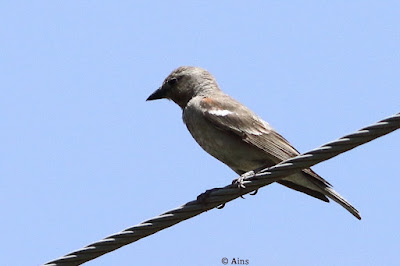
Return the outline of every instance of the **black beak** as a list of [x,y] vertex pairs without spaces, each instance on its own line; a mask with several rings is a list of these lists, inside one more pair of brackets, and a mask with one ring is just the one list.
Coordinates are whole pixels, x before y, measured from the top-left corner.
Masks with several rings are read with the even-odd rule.
[[166,92],[165,88],[161,87],[158,89],[149,96],[146,100],[147,101],[161,99],[166,98]]

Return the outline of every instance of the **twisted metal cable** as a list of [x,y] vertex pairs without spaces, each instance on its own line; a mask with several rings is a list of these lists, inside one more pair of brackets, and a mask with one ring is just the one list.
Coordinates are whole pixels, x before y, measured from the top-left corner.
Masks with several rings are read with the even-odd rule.
[[242,177],[240,183],[245,187],[240,187],[236,184],[232,184],[220,189],[210,190],[205,201],[207,202],[194,200],[174,209],[129,228],[105,238],[55,260],[48,262],[43,265],[79,265],[93,259],[150,235],[204,212],[224,204],[243,195],[279,180],[299,170],[310,167],[318,163],[329,159],[342,153],[396,130],[400,128],[400,112],[394,115],[362,129],[352,134],[347,135],[335,141],[330,142],[318,148],[281,162],[274,166],[257,171],[252,171],[245,173]]

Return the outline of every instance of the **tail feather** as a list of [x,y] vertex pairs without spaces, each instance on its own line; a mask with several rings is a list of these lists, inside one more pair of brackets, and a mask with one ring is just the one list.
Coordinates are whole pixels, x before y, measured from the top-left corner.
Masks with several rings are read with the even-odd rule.
[[331,184],[317,174],[311,169],[306,169],[301,172],[287,177],[277,182],[288,187],[293,189],[304,193],[324,201],[329,202],[328,197],[329,198],[336,202],[347,210],[358,219],[361,220],[361,217],[359,213],[355,208],[333,189]]
[[360,214],[356,208],[355,208],[347,201],[340,195],[334,190],[330,187],[328,187],[328,186],[324,188],[325,191],[327,196],[339,204],[347,210],[358,219],[361,220],[361,218]]

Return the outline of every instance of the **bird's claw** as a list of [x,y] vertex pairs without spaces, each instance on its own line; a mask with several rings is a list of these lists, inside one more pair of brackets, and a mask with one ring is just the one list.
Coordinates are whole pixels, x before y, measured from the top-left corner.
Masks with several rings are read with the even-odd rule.
[[[254,176],[254,171],[251,171],[244,174],[243,174],[238,178],[233,180],[232,183],[233,184],[237,184],[238,188],[243,189],[245,189],[244,181],[248,178]],[[258,189],[251,193],[248,194],[250,195],[256,195],[258,191]],[[243,195],[239,196],[244,199]]]
[[249,178],[250,177],[254,176],[254,171],[249,171],[251,172],[247,172],[243,174],[238,178],[233,180],[232,183],[233,184],[238,184],[236,185],[240,188],[244,188],[242,189],[246,188],[244,184],[245,179]]
[[248,194],[253,196],[257,194],[258,190],[257,188],[256,190]]
[[246,177],[241,176],[240,177],[233,180],[232,183],[232,184],[236,184],[238,188],[244,189],[245,188],[246,188],[243,183],[244,183],[244,178]]

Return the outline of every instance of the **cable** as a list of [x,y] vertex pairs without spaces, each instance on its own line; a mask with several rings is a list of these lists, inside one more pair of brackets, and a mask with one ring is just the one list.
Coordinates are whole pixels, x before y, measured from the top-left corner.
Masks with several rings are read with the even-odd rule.
[[400,127],[400,112],[392,116],[339,139],[328,143],[318,148],[289,159],[282,162],[274,166],[257,171],[250,171],[241,176],[239,183],[245,187],[242,187],[237,184],[232,184],[220,189],[213,189],[207,192],[207,197],[201,201],[195,200],[143,222],[135,226],[126,229],[120,232],[109,236],[99,241],[52,261],[48,262],[43,265],[79,265],[107,253],[176,224],[204,212],[224,204],[243,195],[279,180],[299,170],[310,167],[318,163],[329,159],[342,153],[396,130]]

